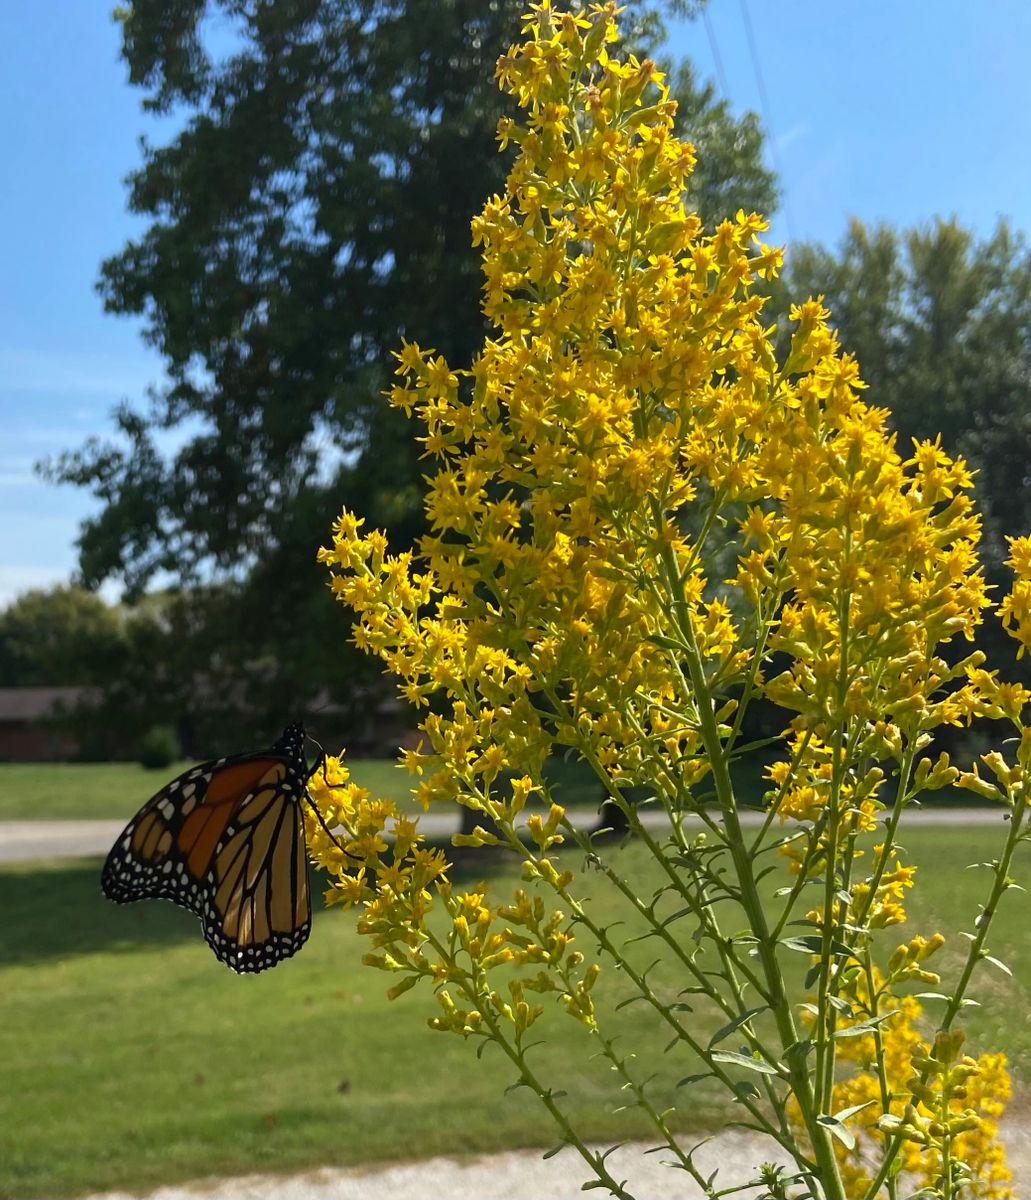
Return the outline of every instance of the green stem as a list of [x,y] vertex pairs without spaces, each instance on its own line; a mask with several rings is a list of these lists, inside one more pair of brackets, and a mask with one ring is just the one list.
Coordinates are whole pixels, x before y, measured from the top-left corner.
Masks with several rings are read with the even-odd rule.
[[[708,755],[741,895],[741,902],[754,933],[783,1050],[794,1049],[799,1040],[785,983],[754,876],[752,859],[745,844],[725,753],[712,705],[708,700],[708,686],[678,566],[669,545],[663,547],[661,555],[681,636],[688,650],[687,665],[697,704],[703,744]],[[815,1119],[819,1116],[804,1060],[797,1052],[786,1055],[792,1088],[816,1157],[817,1174],[827,1200],[847,1200],[838,1168],[830,1132]]]
[[[532,1090],[547,1110],[561,1131],[563,1141],[575,1148],[603,1185],[619,1200],[636,1200],[606,1169],[604,1156],[594,1152],[580,1138],[555,1100],[552,1091],[543,1085],[528,1064],[522,1047],[508,1038],[503,1031],[492,1002],[493,991],[484,978],[474,983],[467,978],[456,981],[470,1003],[474,1004],[489,1032],[487,1036],[501,1049],[518,1070],[521,1082]],[[454,958],[431,933],[427,939],[442,958]]]
[[[641,996],[676,1034],[678,1040],[690,1048],[731,1094],[738,1095],[733,1080],[718,1061],[713,1061],[708,1050],[675,1016],[668,1005],[663,1004],[648,985],[644,976],[633,967],[612,941],[606,929],[596,923],[576,898],[552,880],[548,882],[568,906],[578,924],[583,925],[596,940],[599,947],[635,986]],[[812,1166],[800,1153],[796,1144],[770,1123],[765,1114],[746,1096],[739,1096],[740,1101],[766,1134],[772,1138],[801,1164]],[[515,845],[525,856],[525,848],[512,834]]]
[[[1001,898],[1010,885],[1009,870],[1017,843],[1023,835],[1022,829],[1029,802],[1025,790],[1026,784],[1022,782],[1014,800],[1010,826],[1002,856],[996,865],[988,898],[977,920],[977,932],[971,940],[964,968],[939,1027],[941,1031],[948,1031],[962,1007],[965,994],[977,965],[985,956],[984,943]],[[905,1140],[896,1135],[887,1151],[883,1161],[863,1200],[876,1200],[877,1192],[887,1178]],[[922,1080],[926,1082],[927,1072],[922,1074]]]
[[624,1085],[633,1093],[637,1104],[649,1117],[664,1139],[668,1148],[676,1157],[682,1169],[686,1171],[700,1188],[707,1200],[713,1200],[717,1196],[707,1180],[695,1167],[690,1155],[683,1152],[676,1138],[672,1133],[662,1113],[657,1110],[648,1098],[643,1086],[634,1079],[627,1068],[625,1059],[621,1059],[615,1052],[614,1043],[595,1030],[596,1035],[602,1044],[604,1056],[612,1063],[614,1069],[624,1081]]

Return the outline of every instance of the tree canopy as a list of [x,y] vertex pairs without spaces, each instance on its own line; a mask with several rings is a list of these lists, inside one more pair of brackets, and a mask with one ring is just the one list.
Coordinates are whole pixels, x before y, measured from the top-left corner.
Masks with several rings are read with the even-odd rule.
[[[412,518],[419,484],[419,466],[379,398],[392,353],[406,334],[461,361],[481,337],[478,262],[470,243],[469,220],[501,185],[506,159],[497,153],[495,127],[504,103],[493,80],[493,61],[517,33],[523,5],[512,0],[398,0],[390,4],[336,0],[218,0],[136,0],[121,12],[124,59],[148,109],[182,114],[185,124],[166,145],[145,147],[143,164],[129,179],[129,208],[149,220],[148,230],[103,264],[99,286],[108,312],[144,316],[147,338],[164,356],[168,379],[144,408],[124,405],[116,413],[117,440],[95,440],[52,466],[55,477],[92,489],[104,506],[81,530],[81,570],[89,586],[114,576],[136,593],[160,571],[188,580],[204,569],[234,573],[278,554],[287,539],[303,540],[310,555],[340,495],[359,500],[372,519],[396,528]],[[693,197],[710,220],[738,207],[767,210],[775,200],[772,177],[761,164],[761,136],[754,116],[738,119],[684,68],[676,86],[687,135],[697,130],[701,161]],[[158,452],[156,432],[180,430],[182,443],[169,459]],[[316,518],[298,529],[302,511]]]
[[[80,577],[89,588],[114,578],[131,600],[153,586],[213,584],[190,608],[208,608],[208,627],[225,657],[248,675],[259,661],[276,675],[276,705],[292,704],[321,687],[350,690],[321,648],[344,638],[313,557],[342,501],[404,543],[418,532],[421,471],[417,446],[381,397],[402,337],[416,338],[458,362],[467,360],[483,335],[478,258],[470,239],[470,220],[502,185],[509,155],[499,154],[494,130],[506,104],[494,80],[494,61],[518,35],[523,0],[277,0],[134,0],[120,10],[125,63],[145,109],[175,117],[180,126],[164,145],[145,144],[142,164],[128,179],[128,207],[147,221],[146,230],[103,264],[98,287],[109,313],[144,317],[146,338],[163,356],[167,379],[147,398],[135,398],[115,410],[113,436],[98,438],[48,464],[50,477],[91,490],[101,508],[81,526]],[[777,200],[773,177],[763,165],[761,132],[754,115],[739,118],[683,65],[674,69],[682,132],[700,145],[691,199],[710,222],[738,208],[768,212]],[[639,47],[654,47],[661,33],[655,8],[633,4]]]
[[80,588],[60,586],[49,590],[35,589],[22,594],[0,613],[0,687],[95,684],[103,678],[112,655],[118,653],[123,642],[123,623],[117,612],[99,597]]

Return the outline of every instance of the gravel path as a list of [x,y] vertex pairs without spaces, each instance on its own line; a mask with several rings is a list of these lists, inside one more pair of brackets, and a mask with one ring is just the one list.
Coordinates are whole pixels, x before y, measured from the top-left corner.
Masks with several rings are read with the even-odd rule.
[[[122,820],[79,820],[29,821],[0,821],[0,862],[21,862],[46,859],[105,856],[126,823]],[[1001,823],[1005,815],[1001,809],[952,808],[948,809],[915,809],[906,815],[905,822],[910,826],[948,826],[988,825]],[[420,830],[430,837],[444,837],[458,830],[458,817],[437,813],[420,815]],[[665,815],[645,811],[641,817],[646,826],[660,828],[665,825]],[[758,824],[759,814],[744,812],[741,823],[748,825]],[[696,819],[687,818],[684,823],[691,826],[702,824]]]
[[[438,1197],[442,1200],[572,1200],[583,1195],[581,1187],[588,1170],[575,1151],[567,1150],[546,1161],[538,1151],[521,1151],[470,1159],[442,1157],[421,1162],[372,1168],[324,1169],[293,1177],[253,1176],[156,1190],[148,1200],[420,1200],[424,1197]],[[662,1165],[663,1154],[643,1155],[644,1145],[627,1145],[607,1159],[612,1173],[639,1200],[700,1200],[702,1193],[683,1173]],[[768,1140],[738,1130],[724,1130],[701,1148],[694,1159],[705,1176],[720,1167],[723,1187],[746,1180],[751,1169],[762,1160],[781,1161]],[[1020,1182],[1031,1174],[1031,1138],[1023,1122],[1012,1119],[1004,1131],[1018,1199],[1024,1195]],[[126,1193],[105,1193],[86,1200],[138,1200]],[[743,1198],[758,1196],[758,1188],[734,1194]],[[608,1193],[594,1191],[599,1200]]]

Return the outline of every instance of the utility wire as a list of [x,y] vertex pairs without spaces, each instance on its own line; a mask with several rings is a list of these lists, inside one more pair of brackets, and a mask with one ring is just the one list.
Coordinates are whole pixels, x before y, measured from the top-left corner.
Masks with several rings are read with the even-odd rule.
[[728,100],[730,95],[727,80],[715,35],[709,15],[707,0],[701,5],[701,13],[715,66],[721,92]]
[[[742,18],[757,85],[763,121],[766,129],[772,162],[778,179],[783,180],[784,175],[777,145],[774,135],[774,128],[770,113],[770,106],[761,69],[747,0],[739,0]],[[786,189],[783,195],[783,205],[784,219],[789,241],[794,243],[794,237],[788,199]]]

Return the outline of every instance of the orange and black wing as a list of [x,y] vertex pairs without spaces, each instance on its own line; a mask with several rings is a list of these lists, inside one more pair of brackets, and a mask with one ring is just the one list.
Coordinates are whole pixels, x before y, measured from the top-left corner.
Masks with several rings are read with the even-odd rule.
[[305,837],[301,805],[306,779],[282,762],[243,800],[227,827],[212,859],[210,887],[201,916],[206,939],[218,958],[238,972],[260,972],[293,955],[306,942],[312,926]]
[[219,959],[237,971],[258,972],[297,952],[310,933],[310,903],[301,802],[306,789],[306,767],[302,752],[303,730],[292,726],[269,752],[217,760],[194,767],[170,783],[142,807],[117,840],[106,860],[101,879],[103,893],[114,902],[126,903],[149,898],[166,898],[199,916],[205,937]]

